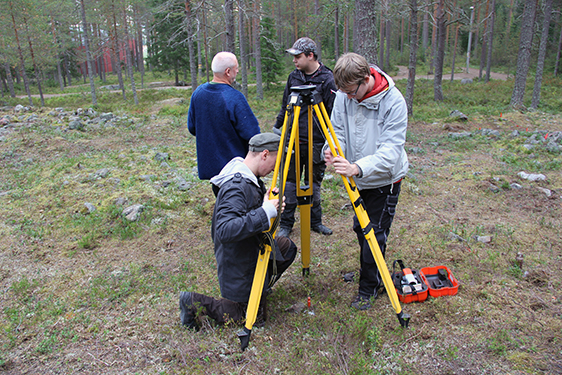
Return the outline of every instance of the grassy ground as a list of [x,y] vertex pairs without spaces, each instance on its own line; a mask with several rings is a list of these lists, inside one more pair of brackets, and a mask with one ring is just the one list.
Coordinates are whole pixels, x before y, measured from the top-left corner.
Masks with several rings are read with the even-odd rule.
[[[71,131],[48,115],[49,109],[35,109],[40,119],[29,124],[24,117],[0,145],[0,308],[0,369],[7,373],[198,373],[202,374],[263,373],[359,374],[384,373],[454,374],[562,373],[561,245],[560,228],[562,185],[560,152],[549,152],[542,143],[529,152],[522,144],[538,130],[539,139],[562,129],[560,83],[554,80],[544,91],[542,112],[524,113],[507,111],[512,82],[468,85],[444,83],[446,102],[432,103],[432,82],[418,82],[416,116],[410,120],[407,146],[412,169],[404,185],[388,244],[387,265],[400,258],[413,268],[441,265],[449,267],[460,283],[459,294],[402,306],[412,317],[409,329],[401,329],[386,294],[375,301],[373,309],[359,313],[348,306],[357,289],[357,282],[344,283],[342,274],[359,271],[358,248],[351,226],[353,213],[343,207],[348,200],[339,177],[327,178],[322,187],[325,224],[334,229],[334,236],[312,235],[311,276],[302,279],[299,256],[269,297],[269,319],[264,328],[254,328],[248,350],[240,352],[236,326],[216,326],[205,320],[201,332],[194,333],[179,326],[178,292],[184,289],[219,296],[213,248],[209,233],[214,198],[208,185],[197,180],[195,142],[184,126],[188,100],[172,107],[160,101],[172,98],[189,98],[189,90],[146,91],[139,107],[122,103],[119,96],[103,95],[98,110],[132,115],[134,122],[122,120],[113,127],[87,127],[84,132]],[[262,102],[250,101],[264,131],[271,129],[278,108],[281,88],[275,89]],[[132,223],[123,219],[117,197],[146,206],[139,221]],[[49,107],[87,107],[88,97],[48,98]],[[546,182],[530,182],[517,177],[518,171],[546,174]],[[461,124],[447,118],[453,108],[468,114],[469,121]],[[297,314],[285,310],[297,303],[305,303],[310,296],[312,307]],[[158,151],[170,154],[167,167],[154,159]],[[471,138],[453,139],[449,132],[472,131]],[[479,129],[500,130],[500,136],[477,135]],[[191,186],[186,192],[177,188],[182,178]],[[109,168],[107,178],[96,177],[96,170]],[[474,236],[491,236],[491,243],[477,242]],[[518,252],[524,255],[522,268],[514,261]],[[95,204],[96,210],[89,214],[83,203]],[[291,234],[300,247],[298,227]],[[539,187],[551,190],[550,198]],[[510,186],[516,181],[523,189]]]

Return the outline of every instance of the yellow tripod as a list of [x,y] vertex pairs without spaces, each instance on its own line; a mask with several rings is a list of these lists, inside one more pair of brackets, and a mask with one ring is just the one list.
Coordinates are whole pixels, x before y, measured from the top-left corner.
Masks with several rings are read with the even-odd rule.
[[[344,155],[326,110],[321,96],[315,89],[315,85],[291,87],[291,92],[283,125],[281,139],[272,181],[273,186],[279,177],[281,189],[285,186],[292,152],[294,147],[297,183],[297,193],[301,215],[301,256],[304,276],[309,273],[310,253],[310,210],[312,202],[312,169],[310,165],[312,158],[312,142],[308,142],[308,186],[300,187],[300,178],[299,147],[295,145],[298,140],[298,123],[300,110],[303,105],[308,105],[308,139],[312,140],[312,108],[314,109],[325,137],[333,155],[345,157]],[[353,178],[341,176],[366,239],[370,247],[385,286],[388,295],[402,327],[408,327],[410,316],[403,311],[400,305],[397,294],[380,248],[376,239],[375,233]],[[248,305],[245,326],[238,334],[242,351],[248,346],[252,328],[256,320],[258,308],[263,290],[270,254],[274,245],[273,241],[279,220],[280,212],[273,222],[266,236],[264,250],[260,252],[258,259]],[[287,140],[289,113],[292,113],[293,120],[288,141]],[[282,167],[282,174],[278,173]]]

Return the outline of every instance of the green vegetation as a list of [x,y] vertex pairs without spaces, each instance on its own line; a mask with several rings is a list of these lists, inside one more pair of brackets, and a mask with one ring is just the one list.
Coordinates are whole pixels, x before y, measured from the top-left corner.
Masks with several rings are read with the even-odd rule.
[[[461,283],[457,296],[430,298],[422,303],[401,305],[412,317],[409,329],[401,329],[385,293],[374,302],[374,308],[361,313],[348,306],[357,289],[359,267],[357,239],[351,229],[352,215],[341,179],[329,167],[323,189],[325,224],[334,229],[334,236],[311,235],[311,276],[302,279],[299,258],[275,287],[268,300],[270,316],[264,328],[254,327],[249,349],[240,353],[236,324],[219,327],[204,319],[201,332],[190,332],[179,325],[178,292],[185,289],[220,297],[213,248],[209,233],[214,198],[208,183],[197,180],[195,141],[185,128],[190,89],[139,90],[139,106],[123,101],[120,93],[99,95],[97,111],[119,115],[112,125],[87,124],[83,132],[68,130],[68,121],[49,114],[53,108],[62,106],[66,112],[89,107],[87,93],[46,99],[50,108],[34,109],[40,120],[28,123],[30,113],[2,115],[23,116],[0,143],[0,286],[4,292],[0,306],[0,369],[8,373],[61,371],[66,372],[196,373],[429,374],[469,371],[475,373],[555,373],[560,352],[560,251],[562,160],[560,152],[546,147],[545,134],[562,131],[559,79],[544,82],[540,112],[522,113],[506,110],[512,81],[467,85],[444,82],[445,102],[434,104],[431,81],[416,82],[415,115],[410,121],[407,143],[411,166],[403,187],[386,254],[388,268],[396,258],[415,269],[446,264]],[[262,102],[255,99],[255,87],[250,87],[250,102],[264,131],[269,131],[278,113],[283,84],[273,85]],[[122,209],[136,203],[145,206],[136,221],[125,220]],[[545,182],[529,182],[516,176],[519,171],[546,174]],[[463,123],[451,120],[448,114],[457,108],[470,119]],[[296,313],[286,311],[298,302],[305,304],[310,296],[312,306]],[[345,283],[341,275],[355,271],[355,282]],[[454,138],[448,133],[471,132],[471,137]],[[164,163],[155,159],[157,152],[170,155]],[[298,224],[291,236],[300,245]],[[525,256],[521,266],[515,260],[518,252]],[[530,150],[525,146],[533,139],[539,142]],[[499,136],[481,132],[486,129],[499,131]],[[551,198],[537,188],[550,189]],[[109,169],[104,178],[98,174],[103,168]],[[491,242],[477,240],[490,235]]]

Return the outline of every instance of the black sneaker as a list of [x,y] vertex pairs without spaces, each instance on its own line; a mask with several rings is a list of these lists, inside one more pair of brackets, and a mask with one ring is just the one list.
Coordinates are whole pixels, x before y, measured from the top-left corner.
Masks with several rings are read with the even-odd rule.
[[372,307],[371,302],[371,297],[358,294],[352,302],[351,307],[362,311],[370,309]]
[[331,229],[322,224],[319,225],[312,228],[313,231],[324,235],[330,235],[334,232]]
[[189,328],[193,329],[198,330],[198,326],[195,317],[195,311],[192,300],[192,292],[180,292],[179,304],[181,309],[180,316],[181,323]]

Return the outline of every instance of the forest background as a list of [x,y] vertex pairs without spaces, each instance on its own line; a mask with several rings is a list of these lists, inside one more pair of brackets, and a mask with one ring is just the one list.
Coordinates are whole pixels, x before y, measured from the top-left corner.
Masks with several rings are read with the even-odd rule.
[[[562,83],[559,75],[562,32],[559,1],[357,1],[353,2],[239,1],[80,1],[0,0],[0,72],[2,95],[0,111],[0,291],[0,370],[7,374],[54,373],[348,374],[399,373],[442,374],[501,374],[562,373],[562,266],[562,174]],[[186,130],[186,116],[192,89],[211,78],[209,63],[216,51],[233,50],[242,66],[237,82],[257,117],[262,131],[270,131],[278,112],[286,76],[295,66],[283,51],[304,34],[321,44],[321,60],[330,68],[344,51],[358,51],[393,75],[407,70],[406,79],[395,81],[408,102],[410,115],[406,145],[410,163],[388,244],[386,263],[391,270],[393,259],[402,259],[414,269],[445,264],[461,283],[457,294],[401,306],[412,316],[409,329],[401,329],[386,294],[376,300],[372,309],[359,313],[348,306],[358,287],[358,247],[351,225],[353,215],[341,180],[329,167],[322,188],[325,223],[335,231],[333,236],[312,235],[310,276],[303,279],[298,257],[268,298],[270,315],[265,327],[254,327],[249,348],[241,353],[235,325],[218,326],[203,318],[200,332],[192,332],[179,325],[178,292],[185,289],[220,297],[209,230],[214,198],[208,184],[197,179],[195,140]],[[455,80],[470,68],[473,82]],[[300,228],[296,226],[291,235],[300,248]],[[343,275],[355,274],[353,281],[345,283]],[[504,73],[503,79],[494,79],[494,72]]]
[[[125,80],[130,87],[134,103],[138,105],[137,86],[144,87],[145,71],[165,71],[174,75],[176,85],[190,85],[194,90],[199,83],[210,80],[210,61],[216,52],[223,50],[236,53],[240,58],[242,91],[247,95],[247,82],[256,82],[258,100],[263,98],[263,89],[283,78],[286,66],[282,62],[282,51],[303,35],[310,36],[318,43],[320,60],[332,67],[340,53],[352,51],[365,55],[369,61],[389,71],[396,65],[408,65],[409,79],[405,94],[411,115],[416,67],[420,66],[434,77],[434,100],[443,101],[442,79],[445,65],[454,74],[455,70],[469,69],[470,61],[479,69],[478,78],[488,81],[492,67],[514,75],[515,81],[510,105],[522,107],[526,81],[531,64],[536,72],[531,108],[538,108],[543,72],[559,75],[562,33],[559,0],[531,1],[501,0],[471,1],[353,1],[234,1],[152,0],[148,2],[129,0],[25,0],[21,1],[1,0],[0,5],[1,14],[0,71],[2,94],[13,98],[22,85],[32,105],[30,84],[36,87],[44,106],[43,86],[58,87],[62,92],[75,81],[78,73],[89,80],[92,104],[97,105],[95,76],[104,85],[109,70],[115,77],[126,101]],[[141,79],[134,79],[137,71]]]

